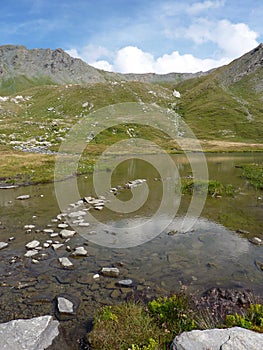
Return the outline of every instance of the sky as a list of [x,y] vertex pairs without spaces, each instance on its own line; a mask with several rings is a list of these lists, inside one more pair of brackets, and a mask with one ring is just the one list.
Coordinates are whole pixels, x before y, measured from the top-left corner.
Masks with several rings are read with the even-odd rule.
[[0,45],[12,44],[25,46],[29,49],[38,48],[61,48],[73,57],[80,58],[92,66],[109,71],[125,73],[153,73],[164,74],[172,72],[190,72],[207,71],[211,69],[228,63],[256,47],[263,41],[263,0],[257,0],[146,0],[0,0]]

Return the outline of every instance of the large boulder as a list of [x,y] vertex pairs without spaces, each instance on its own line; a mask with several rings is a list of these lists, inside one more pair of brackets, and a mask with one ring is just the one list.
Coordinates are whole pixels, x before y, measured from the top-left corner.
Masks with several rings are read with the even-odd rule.
[[1,350],[42,350],[46,349],[51,345],[53,340],[59,333],[58,328],[59,322],[55,320],[50,316],[46,315],[46,316],[37,317],[30,319],[21,319],[15,320],[5,323],[0,324],[0,328]]
[[263,349],[263,334],[254,332],[243,328],[237,327],[232,327],[234,328],[223,329],[195,330],[189,332],[185,332],[175,337],[172,346],[172,350],[202,350],[206,349],[213,350],[256,350]]

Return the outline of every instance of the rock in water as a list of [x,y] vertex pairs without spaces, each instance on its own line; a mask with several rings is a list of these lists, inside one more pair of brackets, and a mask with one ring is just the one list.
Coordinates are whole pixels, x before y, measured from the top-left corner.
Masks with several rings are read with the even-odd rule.
[[0,242],[0,250],[8,246],[8,243],[4,242]]
[[30,197],[30,195],[22,195],[20,196],[19,196],[15,199],[19,200],[23,200],[31,198]]
[[112,267],[103,267],[101,270],[101,274],[104,276],[114,277],[118,277],[120,272],[118,268]]
[[1,350],[16,350],[20,349],[31,350],[43,350],[50,346],[53,340],[59,333],[58,328],[59,322],[55,320],[50,316],[46,315],[46,316],[31,318],[33,319],[21,319],[15,320],[5,323],[0,324],[0,328]]
[[74,313],[73,306],[74,306],[72,302],[71,301],[67,299],[62,297],[58,297],[57,299],[58,305],[58,309],[60,313],[72,314]]
[[236,349],[241,350],[256,350],[263,349],[263,334],[254,332],[243,328],[237,327],[225,329],[210,329],[202,331],[198,330],[194,330],[189,332],[185,332],[175,337],[172,346],[171,350],[201,350],[205,349],[222,350],[232,350]]
[[40,245],[40,242],[36,240],[34,240],[32,241],[27,243],[26,246],[27,249],[34,249]]

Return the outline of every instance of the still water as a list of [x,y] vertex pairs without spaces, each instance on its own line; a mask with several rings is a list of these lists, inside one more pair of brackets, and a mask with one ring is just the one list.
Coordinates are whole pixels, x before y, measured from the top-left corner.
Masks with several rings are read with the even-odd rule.
[[[205,202],[195,202],[196,206],[201,205],[196,212],[187,213],[192,197],[163,186],[164,176],[151,164],[140,159],[132,159],[122,162],[112,174],[110,181],[111,187],[122,186],[116,197],[118,208],[115,212],[112,207],[90,213],[96,220],[90,222],[90,226],[79,232],[66,244],[72,248],[82,245],[88,252],[89,256],[73,259],[65,248],[55,250],[50,247],[44,250],[44,255],[38,258],[39,262],[34,264],[30,258],[23,257],[26,251],[25,244],[35,239],[44,244],[51,236],[42,229],[50,228],[59,233],[54,217],[84,196],[96,195],[92,176],[84,176],[57,184],[49,184],[0,190],[0,241],[9,242],[9,246],[0,251],[0,283],[1,323],[14,318],[56,313],[54,302],[57,295],[67,295],[79,307],[75,317],[80,324],[101,304],[110,304],[123,300],[132,289],[139,290],[150,289],[156,294],[162,294],[178,290],[181,284],[186,285],[190,291],[202,291],[215,286],[242,288],[249,288],[263,295],[263,272],[257,267],[257,262],[263,263],[263,247],[252,244],[249,239],[255,236],[263,238],[263,193],[252,189],[245,179],[241,178],[241,170],[234,165],[254,162],[263,163],[263,153],[232,154],[206,154],[209,178],[227,184],[231,184],[238,190],[234,197],[207,198]],[[119,266],[121,279],[133,279],[133,288],[116,288],[115,279],[102,277],[94,281],[92,276],[100,271],[103,266]],[[191,176],[191,167],[185,155],[172,155],[177,168],[176,187],[180,189],[180,176]],[[63,268],[58,262],[58,257],[67,256],[73,261],[74,267],[70,270]],[[121,209],[135,197],[142,205],[131,212]],[[129,180],[143,179],[147,181],[132,190],[123,187]],[[99,194],[109,198],[114,195],[105,187]],[[64,191],[63,203],[59,203],[55,194]],[[17,196],[29,194],[31,199],[17,200]],[[29,233],[23,226],[31,224],[35,226]],[[249,232],[240,234],[235,230],[244,230]],[[78,192],[72,189],[77,182]],[[52,240],[64,241],[58,236]],[[169,196],[168,201],[163,201],[164,196]],[[166,178],[171,178],[168,171]],[[107,175],[108,169],[102,171]],[[192,213],[197,214],[193,220]],[[16,239],[8,241],[11,236]]]

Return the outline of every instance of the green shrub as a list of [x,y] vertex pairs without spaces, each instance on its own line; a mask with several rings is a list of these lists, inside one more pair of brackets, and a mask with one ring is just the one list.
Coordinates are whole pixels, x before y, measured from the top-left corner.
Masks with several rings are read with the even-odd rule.
[[243,170],[242,177],[243,177],[249,180],[249,183],[258,190],[260,189],[263,190],[263,165],[257,164],[249,164],[245,165],[240,165],[239,168],[240,166]]
[[251,304],[249,308],[246,311],[244,315],[235,314],[233,315],[227,315],[226,318],[226,325],[229,327],[237,326],[248,329],[256,331],[263,333],[263,305],[261,304]]
[[164,330],[170,340],[173,340],[174,335],[185,331],[189,331],[195,328],[195,322],[193,321],[192,312],[189,306],[189,300],[187,296],[180,294],[169,297],[161,297],[148,303],[148,308],[149,312],[159,327]]
[[184,178],[183,177],[181,187],[182,185],[182,193],[185,194],[192,194],[193,192],[198,193],[203,193],[205,192],[212,197],[223,196],[233,196],[234,192],[235,192],[234,187],[230,184],[224,185],[218,181],[216,180],[211,180],[207,181],[197,180],[191,178],[189,179]]

